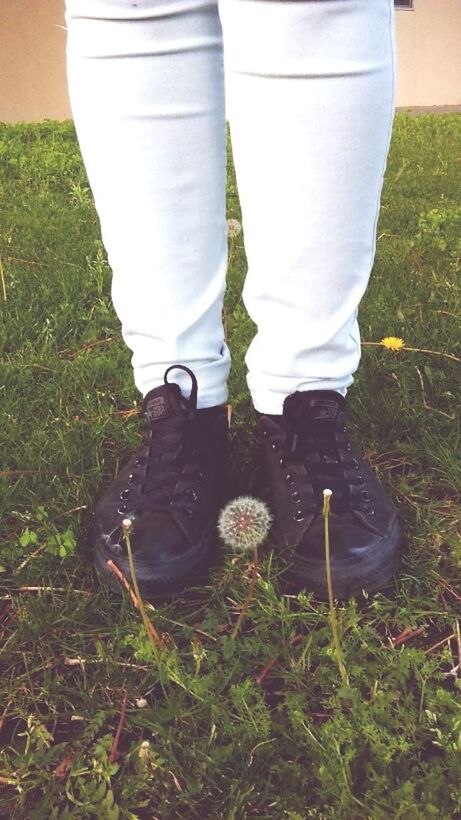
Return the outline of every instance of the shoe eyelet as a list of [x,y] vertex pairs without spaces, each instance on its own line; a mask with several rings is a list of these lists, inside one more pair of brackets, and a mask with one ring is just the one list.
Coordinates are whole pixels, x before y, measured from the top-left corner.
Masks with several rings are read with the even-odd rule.
[[277,447],[276,443],[274,441],[271,445],[271,447],[272,451],[276,451]]
[[286,467],[285,466],[285,460],[282,456],[279,460],[279,466],[282,468]]
[[125,489],[122,490],[119,497],[123,501],[128,499],[130,495],[130,490],[125,488]]
[[192,518],[194,514],[193,510],[191,508],[187,507],[184,510],[184,512],[187,518]]
[[354,478],[354,483],[357,485],[363,484],[366,482],[361,474],[357,474]]
[[142,466],[141,462],[139,458],[136,458],[134,462],[134,466],[136,467],[140,467]]
[[341,427],[343,433],[346,434],[347,430],[347,429],[346,425],[343,425],[342,428]]
[[305,517],[302,510],[297,510],[293,515],[293,519],[298,522],[299,522],[303,521]]
[[369,502],[371,497],[370,496],[369,491],[365,489],[361,491],[361,495],[362,499],[366,502]]
[[356,470],[359,467],[359,463],[357,459],[355,458],[353,458],[352,461],[353,466]]
[[351,443],[347,442],[349,443],[347,443],[345,448],[347,452],[351,452],[352,451],[352,447]]
[[298,491],[294,491],[294,492],[290,494],[289,499],[291,503],[298,503],[300,500],[300,496]]
[[371,506],[367,506],[364,510],[366,514],[366,515],[371,516],[375,515],[375,511],[373,507]]
[[184,494],[186,498],[190,500],[195,501],[198,499],[198,495],[195,489],[191,488],[188,488],[185,492]]
[[295,479],[294,479],[292,474],[288,473],[285,477],[286,482],[291,486],[293,486],[295,483]]
[[117,509],[117,513],[121,515],[125,513],[127,511],[128,507],[126,504],[121,504],[123,505],[119,505]]
[[200,470],[197,476],[198,481],[199,480],[203,480],[204,476],[203,472],[201,471]]
[[129,475],[127,481],[128,484],[132,484],[134,481],[134,474],[132,473],[130,474]]
[[268,430],[265,428],[263,428],[262,433],[263,437],[266,438],[267,438],[268,434]]

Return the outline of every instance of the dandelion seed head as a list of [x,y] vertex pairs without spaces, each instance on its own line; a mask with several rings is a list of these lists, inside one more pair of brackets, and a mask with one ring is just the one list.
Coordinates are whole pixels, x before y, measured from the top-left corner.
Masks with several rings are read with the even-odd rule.
[[266,504],[259,499],[249,496],[241,496],[229,502],[221,511],[218,521],[218,531],[224,543],[236,551],[241,552],[257,548],[265,539],[271,526],[272,516]]
[[227,235],[231,238],[238,235],[241,231],[241,224],[235,219],[227,219]]
[[403,339],[398,337],[390,336],[391,337],[386,337],[381,340],[381,345],[386,348],[390,350],[397,351],[401,349],[406,345]]

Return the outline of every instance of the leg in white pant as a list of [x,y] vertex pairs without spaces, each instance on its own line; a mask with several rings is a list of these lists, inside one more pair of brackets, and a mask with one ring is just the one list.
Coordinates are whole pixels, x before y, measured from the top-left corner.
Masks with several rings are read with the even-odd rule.
[[[379,203],[394,113],[394,16],[392,0],[67,0],[69,90],[76,127],[113,273],[113,299],[126,343],[132,348],[135,382],[144,395],[143,412],[146,423],[142,446],[119,473],[96,509],[92,539],[99,568],[106,572],[114,554],[124,575],[131,572],[120,541],[122,517],[130,516],[138,577],[148,595],[181,587],[214,558],[216,515],[225,497],[227,422],[224,408],[231,357],[223,335],[222,308],[227,262],[225,198],[225,95],[232,138],[249,266],[243,297],[258,331],[247,352],[248,382],[262,435],[264,470],[270,486],[280,542],[290,547],[292,581],[325,596],[324,526],[321,512],[325,487],[333,492],[331,532],[333,584],[339,597],[379,588],[390,579],[398,562],[400,533],[395,511],[371,469],[347,441],[345,394],[360,360],[357,313],[373,264]],[[162,384],[165,370],[175,364],[175,384]]]
[[[197,374],[199,409],[226,402],[230,359],[221,319],[227,260],[225,205],[226,164],[222,35],[217,7],[206,0],[67,0],[66,17],[68,32],[67,59],[69,93],[77,133],[101,225],[102,236],[113,273],[112,297],[126,344],[132,349],[135,384],[144,395],[162,382],[165,369],[173,363],[184,363]],[[185,372],[176,370],[172,376],[187,397],[191,383]]]
[[[394,17],[392,0],[219,0],[148,0],[67,0],[69,90],[74,118],[113,273],[113,298],[125,341],[132,349],[136,385],[145,394],[161,382],[165,368],[178,361],[190,366],[198,376],[200,408],[226,401],[230,354],[223,337],[221,314],[226,272],[224,77],[249,267],[243,295],[246,308],[259,329],[247,352],[248,384],[257,411],[281,414],[284,397],[296,390],[330,389],[345,393],[361,357],[356,311],[367,285],[374,256],[377,216],[394,110]],[[175,379],[188,391],[188,377],[176,370]]]
[[381,191],[394,111],[394,13],[392,0],[330,0],[299,2],[256,2],[252,0],[223,0],[221,7],[225,49],[227,107],[245,234],[245,245],[249,266],[243,294],[246,309],[259,329],[246,354],[248,385],[257,411],[280,415],[284,398],[296,390],[331,389],[345,394],[360,359],[360,340],[356,312],[367,285],[375,253],[375,239]]

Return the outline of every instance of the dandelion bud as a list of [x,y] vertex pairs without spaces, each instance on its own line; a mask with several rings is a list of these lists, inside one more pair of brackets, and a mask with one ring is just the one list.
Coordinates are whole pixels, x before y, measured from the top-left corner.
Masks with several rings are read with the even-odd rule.
[[141,743],[138,753],[140,759],[145,766],[151,761],[151,746],[150,741],[146,740]]
[[329,515],[330,511],[330,503],[332,495],[333,494],[331,489],[324,488],[323,493],[323,516],[325,517]]
[[255,550],[265,539],[269,531],[272,520],[271,513],[264,502],[250,496],[241,496],[229,502],[221,511],[218,522],[218,531],[225,544],[237,551]]

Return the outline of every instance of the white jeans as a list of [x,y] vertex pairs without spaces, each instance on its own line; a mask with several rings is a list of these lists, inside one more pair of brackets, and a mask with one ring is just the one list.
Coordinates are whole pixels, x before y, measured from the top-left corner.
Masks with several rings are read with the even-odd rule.
[[[181,362],[194,370],[198,380],[198,408],[226,402],[231,353],[223,337],[222,310],[227,268],[225,121],[229,120],[242,214],[248,268],[243,294],[244,305],[258,330],[245,355],[248,385],[256,411],[280,415],[284,398],[295,390],[334,389],[344,394],[361,359],[357,309],[368,283],[376,246],[376,228],[395,105],[395,41],[393,0],[77,0],[66,0],[68,88],[80,147],[91,185],[112,272],[112,298],[132,360],[136,385],[143,394],[162,383],[168,365]],[[169,375],[188,396],[191,385],[186,372],[177,370]]]

